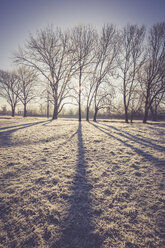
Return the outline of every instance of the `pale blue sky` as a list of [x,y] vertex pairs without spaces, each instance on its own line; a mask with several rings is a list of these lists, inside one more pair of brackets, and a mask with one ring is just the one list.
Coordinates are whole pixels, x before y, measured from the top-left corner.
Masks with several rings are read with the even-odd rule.
[[10,61],[9,57],[11,57],[13,52],[17,49],[18,45],[23,45],[24,41],[28,38],[29,33],[35,33],[37,29],[44,27],[50,24],[64,28],[73,26],[79,24],[91,24],[97,28],[99,28],[106,23],[113,23],[120,27],[121,27],[128,23],[137,24],[144,24],[149,26],[156,22],[165,21],[165,0],[81,0],[83,1],[77,0],[0,0],[0,69],[10,69]]

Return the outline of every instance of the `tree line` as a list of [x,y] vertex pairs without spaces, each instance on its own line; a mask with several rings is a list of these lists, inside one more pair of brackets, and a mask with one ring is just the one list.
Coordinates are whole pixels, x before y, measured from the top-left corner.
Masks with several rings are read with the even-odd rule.
[[53,119],[57,119],[64,106],[68,104],[78,105],[79,121],[81,121],[82,105],[86,107],[86,120],[89,121],[89,112],[93,109],[93,120],[96,121],[99,109],[116,109],[113,99],[118,97],[118,91],[122,96],[122,103],[124,111],[126,123],[133,120],[134,113],[140,109],[143,109],[143,122],[146,123],[150,112],[155,119],[157,114],[158,108],[165,103],[165,22],[155,24],[147,31],[145,26],[131,25],[129,24],[122,29],[118,30],[113,24],[108,24],[103,26],[100,32],[88,25],[80,25],[63,31],[59,28],[55,29],[51,26],[39,31],[34,35],[31,34],[23,47],[20,47],[14,55],[13,62],[17,65],[17,69],[12,72],[0,70],[0,96],[5,98],[11,106],[12,114],[14,117],[16,105],[20,102],[24,105],[24,118],[27,114],[27,106],[32,99],[39,93],[39,87],[44,85],[44,90],[41,95],[46,98],[48,109],[49,112],[49,104],[53,105]]

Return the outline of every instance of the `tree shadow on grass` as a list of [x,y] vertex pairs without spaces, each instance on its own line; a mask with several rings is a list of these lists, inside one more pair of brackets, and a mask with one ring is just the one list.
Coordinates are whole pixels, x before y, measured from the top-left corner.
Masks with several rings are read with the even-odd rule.
[[[53,120],[48,120],[46,121],[42,121],[30,123],[23,124],[12,126],[11,126],[0,128],[0,130],[5,130],[5,131],[1,131],[0,134],[0,144],[1,146],[5,146],[10,145],[10,135],[15,132],[19,130],[34,126],[35,125],[37,125],[50,122]],[[6,131],[7,130],[4,129],[10,129]]]
[[164,152],[165,152],[165,148],[163,146],[155,144],[152,140],[151,142],[151,137],[150,140],[147,139],[143,137],[144,138],[139,137],[135,135],[133,135],[130,133],[119,129],[113,126],[108,125],[104,124],[101,124],[109,128],[109,129],[113,129],[117,132],[115,133],[134,142],[147,147],[150,147],[159,151]]
[[88,181],[87,176],[86,170],[87,164],[84,158],[84,148],[83,143],[81,123],[79,123],[78,132],[77,130],[78,138],[78,158],[75,175],[72,188],[73,194],[69,198],[68,203],[70,207],[67,218],[65,220],[62,224],[62,234],[60,240],[55,242],[51,247],[54,248],[93,248],[91,247],[99,248],[101,245],[101,239],[99,234],[94,233],[95,229],[92,221],[92,211],[91,207],[92,201],[90,193],[92,186]]
[[[14,131],[13,132],[18,130],[21,129],[31,126],[43,123],[45,123],[45,125],[50,122],[52,121],[52,119],[50,120],[42,121],[30,123],[21,124],[12,126],[8,126],[0,128],[0,130],[11,129],[12,129],[12,130],[4,131],[6,132],[10,132]],[[16,128],[14,129],[11,128]]]
[[[102,132],[124,144],[125,146],[130,148],[135,151],[138,155],[142,156],[146,161],[150,161],[151,162],[155,164],[153,165],[160,167],[164,167],[165,163],[165,160],[159,159],[158,157],[154,157],[154,156],[146,152],[141,149],[136,147],[131,144],[127,143],[128,142],[124,140],[120,137],[128,138],[127,139],[131,140],[133,139],[128,136],[130,135],[125,135],[121,133],[116,133],[118,136],[113,135],[110,131],[111,130],[109,129],[113,127],[111,126],[110,125],[108,130],[107,128],[101,126],[101,127],[95,124],[90,122],[90,124],[94,126],[96,128]],[[140,143],[139,140],[135,139],[135,136],[133,140],[136,143]],[[164,147],[157,147],[163,151]],[[114,126],[113,129],[117,130],[116,129]],[[145,143],[141,144],[144,145],[144,144]],[[146,143],[145,145],[147,146]]]
[[[53,121],[52,119],[50,120],[37,122],[31,123],[21,124],[16,126],[12,126],[8,127],[0,128],[0,130],[3,129],[10,129],[6,131],[0,131],[0,145],[4,147],[11,146],[16,146],[31,145],[45,143],[54,141],[58,139],[58,138],[52,131],[52,136],[48,138],[46,137],[43,139],[34,140],[30,139],[28,141],[26,140],[20,140],[22,141],[17,140],[16,139],[14,143],[11,143],[10,136],[13,133],[19,130],[27,128],[35,125],[42,124],[41,127],[42,129],[42,126],[45,126],[52,122]],[[58,145],[58,146],[56,149],[62,148],[61,147],[69,142],[78,132],[79,131],[75,131],[70,137],[65,139],[65,141]],[[63,127],[65,125],[69,125],[67,124],[57,125],[57,124],[53,126],[59,126]],[[52,125],[51,126],[52,128]],[[12,129],[13,128],[15,129]]]

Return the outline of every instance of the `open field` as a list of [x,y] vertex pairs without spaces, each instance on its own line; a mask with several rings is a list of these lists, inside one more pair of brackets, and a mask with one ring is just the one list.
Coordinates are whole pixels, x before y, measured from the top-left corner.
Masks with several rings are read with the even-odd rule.
[[80,125],[76,119],[60,119],[56,121],[47,120],[43,118],[13,118],[5,119],[0,117],[0,247],[24,247],[78,248],[165,248],[165,158],[165,122],[145,124],[137,121],[133,124],[126,124],[121,121],[100,121],[96,123],[83,121]]

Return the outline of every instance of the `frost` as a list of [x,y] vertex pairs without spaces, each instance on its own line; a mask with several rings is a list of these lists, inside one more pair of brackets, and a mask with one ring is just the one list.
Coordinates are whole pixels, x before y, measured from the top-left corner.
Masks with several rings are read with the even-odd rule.
[[164,206],[165,202],[164,188],[165,162],[165,123],[150,123],[145,125],[137,121],[132,125],[117,121],[100,121],[96,123],[83,121],[80,123],[73,119],[60,119],[56,121],[30,117],[25,119],[21,118],[0,119],[0,186],[1,190],[0,199],[0,243],[2,247],[51,247],[81,247],[85,248],[100,247],[106,248],[113,247],[117,248],[130,247],[159,247],[163,244],[165,216]]

